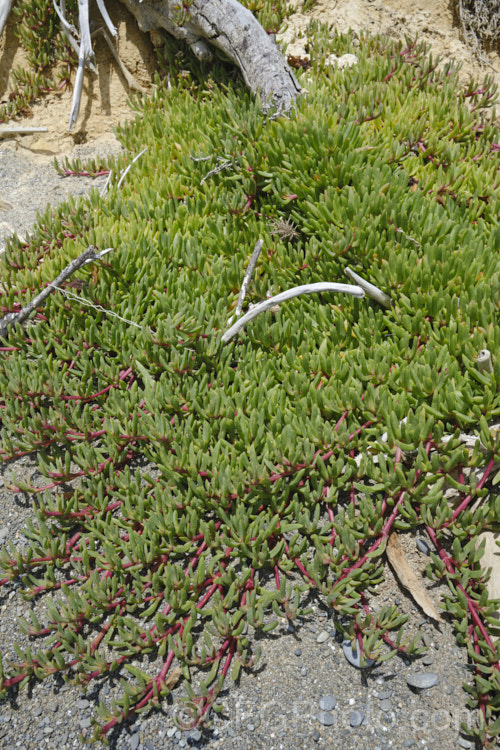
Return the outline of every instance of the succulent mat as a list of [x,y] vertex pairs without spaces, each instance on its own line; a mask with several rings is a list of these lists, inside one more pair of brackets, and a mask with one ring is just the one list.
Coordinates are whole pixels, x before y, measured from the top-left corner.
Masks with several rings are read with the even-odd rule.
[[[48,605],[42,622],[30,607],[20,626],[33,643],[0,673],[3,692],[55,674],[84,686],[97,678],[121,677],[121,697],[100,706],[93,738],[111,736],[120,723],[154,707],[172,692],[174,700],[185,700],[190,724],[207,725],[222,687],[258,661],[254,633],[271,629],[284,618],[298,622],[314,597],[332,609],[337,625],[367,659],[384,660],[398,652],[421,654],[421,644],[405,636],[405,618],[394,605],[373,611],[369,600],[384,576],[388,536],[419,530],[433,547],[426,574],[448,585],[440,616],[450,619],[474,669],[467,691],[479,717],[474,731],[486,746],[500,733],[499,623],[488,595],[477,535],[500,521],[498,420],[500,412],[499,145],[491,110],[496,95],[488,81],[461,89],[454,71],[431,58],[419,43],[333,36],[313,24],[310,45],[313,67],[300,76],[307,93],[286,117],[263,119],[260,108],[219,62],[204,76],[166,48],[169,84],[160,85],[151,100],[135,101],[136,118],[118,131],[127,153],[116,162],[106,194],[67,203],[41,217],[29,241],[12,240],[0,262],[2,312],[15,312],[89,245],[113,250],[52,295],[27,326],[15,328],[0,344],[1,458],[8,460],[36,451],[44,486],[17,488],[34,496],[27,546],[5,545],[0,552],[1,583],[22,580],[25,598]],[[297,298],[256,318],[227,345],[221,339],[238,298],[246,266],[258,238],[264,241],[246,301],[253,304],[296,285],[345,280],[347,265],[392,297],[392,307],[329,293]],[[342,71],[325,65],[327,54],[356,53],[358,64]],[[493,373],[477,371],[476,358],[486,348],[493,354]],[[145,148],[121,182],[119,173]],[[462,434],[478,438],[464,444]]]

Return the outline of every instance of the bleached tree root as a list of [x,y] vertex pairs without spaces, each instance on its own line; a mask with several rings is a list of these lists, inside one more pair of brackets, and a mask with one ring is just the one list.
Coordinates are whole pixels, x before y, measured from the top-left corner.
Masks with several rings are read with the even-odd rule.
[[179,0],[121,0],[136,18],[140,29],[149,32],[162,29],[189,44],[194,54],[202,61],[210,59],[211,53],[207,42],[221,50],[241,71],[246,84],[254,94],[260,93],[264,111],[275,109],[279,112],[287,111],[292,107],[301,89],[296,79],[277,46],[251,13],[236,0],[194,0],[189,4],[186,16],[179,18]]

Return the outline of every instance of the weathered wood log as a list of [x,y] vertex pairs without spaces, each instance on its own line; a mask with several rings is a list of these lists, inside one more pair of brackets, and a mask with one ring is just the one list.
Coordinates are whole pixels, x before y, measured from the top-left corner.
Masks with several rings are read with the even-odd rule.
[[0,0],[0,36],[2,35],[7,19],[11,10],[12,0]]
[[[121,0],[137,20],[140,29],[146,32],[166,31],[175,37],[186,41],[198,59],[205,61],[211,58],[210,44],[217,47],[240,69],[246,84],[253,93],[261,96],[263,112],[275,111],[279,114],[288,110],[292,107],[301,89],[287,62],[277,46],[251,13],[236,0],[193,0],[184,6],[177,0]],[[89,18],[89,0],[78,0],[79,12],[79,33],[66,21],[63,4],[60,9],[53,0],[57,14],[69,39],[79,58],[69,124],[70,131],[78,116],[85,67],[94,70]],[[0,35],[10,10],[12,0],[0,0]],[[97,0],[100,10],[112,34],[115,30],[104,5],[104,0]],[[74,37],[79,35],[79,45]]]
[[121,0],[137,20],[140,29],[146,31],[165,30],[177,38],[185,40],[198,58],[203,61],[210,59],[211,53],[207,42],[221,50],[240,69],[246,84],[254,94],[260,93],[264,111],[274,108],[279,112],[290,109],[301,89],[296,79],[277,46],[251,13],[236,0],[193,0],[189,5],[185,20],[179,19],[179,0]]

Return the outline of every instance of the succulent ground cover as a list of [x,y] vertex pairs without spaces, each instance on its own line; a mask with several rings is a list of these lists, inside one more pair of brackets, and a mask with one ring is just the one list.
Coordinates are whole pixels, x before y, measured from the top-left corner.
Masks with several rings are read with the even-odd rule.
[[[338,628],[367,659],[386,660],[399,651],[418,656],[422,644],[405,637],[404,618],[395,606],[372,612],[369,598],[383,577],[388,536],[418,529],[427,534],[433,550],[426,574],[450,587],[441,614],[452,620],[474,670],[466,688],[477,711],[477,736],[488,746],[500,732],[500,677],[496,604],[489,600],[476,536],[500,520],[497,465],[500,460],[499,423],[499,258],[498,139],[490,113],[496,95],[487,81],[462,91],[452,70],[440,68],[419,43],[333,36],[313,25],[310,44],[313,67],[300,78],[308,93],[287,117],[263,119],[260,107],[220,62],[209,75],[180,66],[175,46],[164,49],[170,76],[150,100],[135,101],[136,119],[119,131],[128,156],[118,159],[106,194],[68,203],[42,217],[28,243],[12,239],[0,263],[2,313],[18,310],[89,245],[113,250],[48,299],[27,327],[13,329],[0,348],[1,456],[5,461],[36,450],[45,486],[17,488],[34,496],[29,548],[4,547],[0,554],[1,584],[21,579],[26,599],[48,604],[43,622],[29,606],[21,628],[33,636],[33,645],[1,668],[3,693],[55,673],[83,685],[120,676],[122,699],[100,707],[94,738],[110,737],[122,722],[161,703],[169,695],[186,702],[186,723],[207,725],[223,685],[257,663],[256,631],[270,631],[283,618],[299,622],[314,597],[334,611]],[[246,302],[254,303],[294,286],[324,281],[344,281],[347,266],[392,296],[392,307],[332,294],[303,296],[255,318],[230,344],[221,341],[238,299],[245,269],[257,240],[264,240]],[[357,54],[358,64],[342,72],[326,65],[327,54]],[[476,356],[486,348],[493,354],[493,373],[477,371]],[[122,181],[118,175],[145,148]],[[472,448],[461,440],[464,433],[477,437]]]

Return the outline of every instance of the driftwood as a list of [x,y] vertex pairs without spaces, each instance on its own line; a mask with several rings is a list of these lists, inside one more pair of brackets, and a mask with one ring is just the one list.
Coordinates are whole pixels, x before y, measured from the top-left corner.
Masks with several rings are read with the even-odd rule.
[[44,289],[37,295],[24,307],[19,312],[13,313],[9,313],[0,319],[0,338],[6,338],[8,332],[11,327],[22,323],[45,302],[46,298],[77,270],[84,265],[100,257],[104,252],[98,253],[93,246],[89,246],[79,257],[75,259]]
[[[240,69],[245,82],[254,95],[260,94],[263,111],[287,112],[292,106],[301,89],[296,79],[277,46],[251,13],[236,0],[193,0],[185,6],[177,0],[122,0],[130,12],[134,15],[141,30],[155,34],[163,30],[188,43],[192,51],[200,61],[208,61],[212,56],[210,44],[219,49]],[[78,57],[78,66],[75,79],[69,125],[70,131],[78,117],[85,69],[95,71],[89,16],[89,0],[78,0],[79,20],[79,32],[66,20],[64,0],[59,5],[53,0],[55,10],[63,27],[64,32]],[[108,14],[103,0],[96,1],[106,27],[112,37],[116,37],[116,30]],[[0,0],[0,36],[10,11],[12,0]],[[117,54],[106,31],[101,31],[116,58]],[[128,72],[126,76],[131,88],[141,89]]]
[[202,61],[210,60],[211,52],[207,42],[219,49],[240,68],[245,83],[254,94],[260,93],[264,111],[274,108],[279,112],[289,110],[300,91],[300,86],[277,46],[251,13],[236,0],[194,0],[189,5],[185,20],[179,20],[179,0],[121,0],[136,18],[140,29],[146,31],[165,30],[177,38],[185,40],[195,55]]
[[11,9],[12,0],[0,0],[0,37],[3,32],[5,25]]

